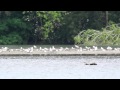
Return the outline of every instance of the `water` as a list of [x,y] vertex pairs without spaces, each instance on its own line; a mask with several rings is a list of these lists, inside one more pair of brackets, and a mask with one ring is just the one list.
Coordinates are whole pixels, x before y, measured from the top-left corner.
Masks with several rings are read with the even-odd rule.
[[[0,56],[0,79],[120,79],[120,56]],[[89,65],[85,65],[85,63],[83,62],[89,63],[94,62],[98,64],[96,65],[91,66]]]

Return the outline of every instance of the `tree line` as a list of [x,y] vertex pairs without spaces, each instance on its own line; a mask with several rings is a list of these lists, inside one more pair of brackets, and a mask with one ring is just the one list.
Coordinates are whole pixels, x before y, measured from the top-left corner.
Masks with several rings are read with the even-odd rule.
[[[0,44],[3,45],[11,45],[16,44],[14,45],[29,44],[74,44],[76,43],[76,39],[75,38],[79,33],[83,31],[87,31],[89,29],[94,29],[98,31],[102,31],[102,28],[105,28],[107,25],[112,24],[119,23],[120,21],[120,11],[0,11]],[[78,44],[84,44],[84,39],[83,41]]]

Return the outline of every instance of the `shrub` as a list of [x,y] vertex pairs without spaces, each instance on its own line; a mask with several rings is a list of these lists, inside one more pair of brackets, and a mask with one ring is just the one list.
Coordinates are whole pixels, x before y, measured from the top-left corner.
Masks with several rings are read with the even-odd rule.
[[74,38],[75,44],[79,44],[90,45],[120,45],[120,29],[119,25],[115,24],[111,24],[113,25],[110,25],[105,28],[104,28],[101,30],[100,31],[91,29],[85,30],[81,32],[76,36]]

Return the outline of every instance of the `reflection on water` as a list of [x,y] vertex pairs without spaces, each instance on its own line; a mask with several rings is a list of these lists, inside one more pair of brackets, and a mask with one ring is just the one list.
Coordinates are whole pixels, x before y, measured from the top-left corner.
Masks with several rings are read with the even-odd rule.
[[[0,78],[13,78],[11,79],[18,78],[29,79],[33,78],[34,79],[40,78],[47,79],[45,78],[52,79],[79,79],[84,78],[82,79],[91,78],[93,79],[98,78],[120,78],[120,56],[108,56],[110,57],[104,56],[26,56],[28,57],[22,56],[0,56]],[[95,62],[98,64],[94,66],[85,65],[84,62],[90,63],[91,62]]]

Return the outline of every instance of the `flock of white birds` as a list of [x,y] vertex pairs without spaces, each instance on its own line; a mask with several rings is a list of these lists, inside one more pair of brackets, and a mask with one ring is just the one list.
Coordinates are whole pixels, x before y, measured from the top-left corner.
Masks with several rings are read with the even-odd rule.
[[75,51],[79,52],[86,51],[120,51],[120,48],[113,48],[109,46],[106,48],[100,47],[98,48],[97,46],[87,47],[89,46],[82,47],[77,45],[73,45],[75,46],[69,48],[67,47],[63,47],[55,48],[55,46],[52,46],[48,48],[46,47],[42,48],[44,47],[38,47],[35,45],[32,46],[28,48],[25,48],[21,47],[18,49],[11,49],[7,47],[1,47],[0,49],[0,53],[3,52],[12,52],[16,51],[23,52],[31,53],[35,51],[40,52],[38,51],[45,52],[50,52],[57,51],[55,52],[68,51]]

